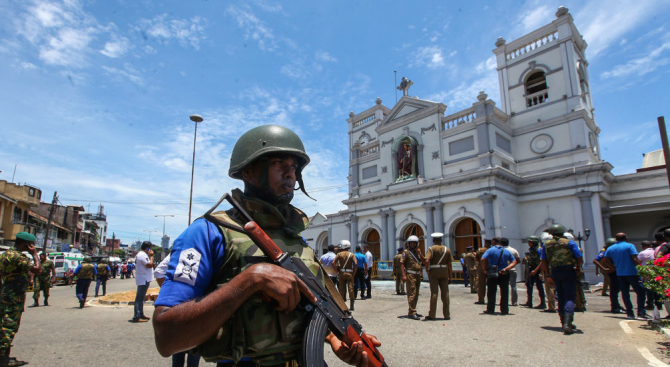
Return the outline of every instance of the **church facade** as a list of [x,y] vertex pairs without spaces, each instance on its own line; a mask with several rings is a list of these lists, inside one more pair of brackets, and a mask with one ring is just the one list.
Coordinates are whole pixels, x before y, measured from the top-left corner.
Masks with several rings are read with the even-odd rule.
[[611,173],[612,165],[601,158],[598,137],[601,130],[596,123],[589,84],[588,63],[585,54],[587,44],[578,31],[568,10],[561,6],[552,22],[512,42],[499,38],[495,45],[501,105],[497,106],[483,91],[473,98],[472,107],[453,113],[447,113],[447,105],[410,96],[408,91],[413,82],[404,78],[400,86],[404,95],[392,108],[385,107],[379,98],[371,108],[358,113],[351,112],[347,121],[350,152],[349,198],[343,201],[348,209],[325,215],[318,213],[311,219],[311,226],[302,234],[319,254],[329,245],[346,238],[354,245],[369,244],[376,260],[389,261],[411,234],[421,238],[420,248],[426,250],[432,232],[445,232],[446,244],[456,254],[462,254],[468,246],[481,247],[484,240],[497,236],[510,238],[510,245],[523,254],[528,249],[525,238],[536,236],[556,222],[574,231],[576,237],[581,234],[588,280],[596,281],[591,262],[607,238],[620,231],[627,232],[632,243],[651,238],[654,232],[667,226],[670,207],[668,182],[664,169],[651,169],[617,177]]

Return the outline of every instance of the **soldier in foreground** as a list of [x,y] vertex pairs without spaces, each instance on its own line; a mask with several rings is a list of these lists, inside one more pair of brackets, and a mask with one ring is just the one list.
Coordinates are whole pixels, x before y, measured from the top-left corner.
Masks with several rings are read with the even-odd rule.
[[416,306],[418,302],[420,286],[422,275],[422,264],[424,261],[424,257],[418,250],[418,246],[419,240],[417,236],[413,235],[407,239],[408,248],[403,253],[403,258],[401,263],[402,281],[406,282],[408,303],[408,318],[415,320],[420,320],[421,315],[417,315]]
[[52,283],[55,279],[55,267],[52,261],[48,260],[46,254],[42,253],[39,255],[42,271],[38,276],[30,272],[31,279],[31,283],[33,286],[33,297],[34,303],[30,307],[39,307],[39,297],[41,291],[44,297],[44,306],[49,306],[48,301],[50,293],[50,288]]
[[74,274],[76,278],[76,295],[79,300],[80,308],[84,308],[89,289],[90,284],[94,277],[97,273],[97,269],[91,262],[92,260],[90,256],[85,256],[81,264],[75,269]]
[[449,286],[452,276],[452,264],[453,258],[450,250],[442,244],[443,233],[432,233],[433,245],[426,251],[425,262],[428,273],[431,293],[429,315],[425,317],[425,320],[435,320],[436,316],[436,311],[438,292],[441,292],[441,300],[443,305],[442,309],[442,313],[445,320],[450,320],[449,299]]
[[[0,308],[2,312],[0,320],[0,367],[13,366],[21,366],[28,363],[10,358],[11,346],[15,335],[18,331],[22,314],[24,310],[25,295],[30,279],[29,273],[39,275],[42,271],[41,264],[34,245],[36,237],[30,233],[20,232],[16,236],[15,246],[0,255],[0,276],[2,280],[2,291],[0,299]],[[20,252],[28,251],[35,261],[33,265],[27,256]]]
[[[583,263],[582,255],[576,243],[567,239],[564,234],[566,230],[561,224],[554,224],[549,229],[549,234],[553,236],[552,239],[545,241],[541,256],[541,266],[547,282],[555,284],[558,301],[558,312],[564,334],[572,334],[576,328],[573,324],[575,303],[577,288],[577,269],[580,269]],[[551,267],[551,275],[549,272],[549,267]]]
[[[155,303],[153,322],[157,350],[165,357],[194,348],[207,362],[218,362],[217,366],[284,366],[288,362],[295,362],[301,352],[303,337],[308,321],[303,312],[296,308],[303,297],[311,302],[317,301],[308,288],[295,274],[273,264],[262,253],[248,236],[216,225],[200,217],[196,220],[175,240],[165,280]],[[236,143],[232,153],[229,175],[244,182],[244,192],[235,188],[232,195],[256,222],[281,249],[299,257],[317,276],[324,277],[313,252],[299,235],[309,223],[304,213],[291,205],[296,182],[303,193],[302,170],[310,162],[300,138],[288,129],[278,126],[260,126],[245,133]],[[347,345],[331,334],[327,334],[326,340],[340,359],[353,365],[367,366],[367,353],[361,351],[362,342]],[[240,225],[242,221],[239,212],[232,210],[214,213],[219,219]],[[382,345],[374,338],[375,346]]]

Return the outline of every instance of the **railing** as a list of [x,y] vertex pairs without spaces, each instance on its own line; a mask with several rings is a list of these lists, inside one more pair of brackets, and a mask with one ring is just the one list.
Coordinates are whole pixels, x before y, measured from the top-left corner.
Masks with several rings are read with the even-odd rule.
[[354,124],[354,128],[368,123],[369,122],[373,121],[375,118],[375,114],[374,114],[367,117],[357,121]]
[[455,114],[450,115],[445,117],[443,120],[444,129],[447,130],[466,123],[472,122],[476,117],[474,108],[469,108],[469,109],[461,111]]
[[508,122],[509,118],[507,114],[506,115],[503,111],[496,109],[494,109],[494,116],[504,122]]
[[531,51],[539,48],[558,39],[558,31],[554,31],[535,40],[506,54],[506,60],[512,60],[527,53]]
[[375,144],[377,145],[374,145],[365,149],[361,150],[360,155],[360,157],[364,157],[373,154],[378,153],[380,150],[379,144]]
[[527,107],[531,107],[547,102],[549,99],[548,94],[548,90],[542,90],[544,91],[537,92],[530,95],[526,96],[527,102]]

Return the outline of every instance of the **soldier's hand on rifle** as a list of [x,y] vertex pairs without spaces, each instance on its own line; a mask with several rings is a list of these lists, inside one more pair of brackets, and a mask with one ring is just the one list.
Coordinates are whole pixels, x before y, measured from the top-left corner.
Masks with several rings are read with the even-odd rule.
[[257,264],[248,268],[245,272],[251,272],[251,278],[254,283],[256,288],[265,300],[273,300],[277,302],[275,309],[279,311],[290,312],[297,306],[301,298],[301,292],[311,302],[317,302],[316,298],[302,280],[301,280],[293,273],[273,264]]
[[[362,341],[355,342],[351,347],[336,337],[331,333],[325,339],[330,343],[333,351],[337,357],[348,364],[360,367],[368,367],[368,358],[367,353],[362,350],[363,345]],[[379,342],[375,336],[368,334],[374,346],[379,347],[381,346],[381,342]]]

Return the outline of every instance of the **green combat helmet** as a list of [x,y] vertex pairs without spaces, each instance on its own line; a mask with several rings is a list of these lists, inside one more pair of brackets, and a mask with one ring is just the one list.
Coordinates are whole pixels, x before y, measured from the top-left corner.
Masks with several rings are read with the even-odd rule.
[[[302,178],[302,169],[311,161],[300,138],[294,132],[287,128],[275,125],[264,125],[252,129],[242,135],[236,143],[233,149],[230,161],[229,176],[236,179],[242,179],[241,170],[255,160],[265,155],[276,153],[284,153],[293,155],[298,158],[298,168],[296,171],[296,179],[302,192],[309,197],[305,190]],[[261,181],[266,181],[268,177],[264,177]],[[268,174],[265,168],[263,175]]]
[[92,262],[92,258],[89,256],[85,256],[83,260],[83,262],[88,263]]
[[540,241],[539,237],[535,236],[530,236],[527,238],[527,242],[536,243],[534,244],[539,244]]
[[566,232],[566,228],[563,225],[559,224],[555,224],[551,226],[550,226],[547,232],[554,236],[563,237],[564,233]]
[[108,263],[108,259],[107,258],[103,258],[102,260],[101,258],[101,263]]
[[615,244],[616,243],[616,239],[614,238],[608,238],[605,242],[605,247],[607,248]]

